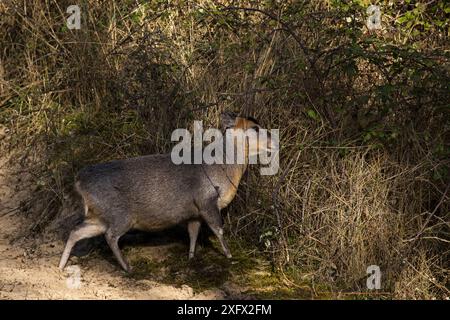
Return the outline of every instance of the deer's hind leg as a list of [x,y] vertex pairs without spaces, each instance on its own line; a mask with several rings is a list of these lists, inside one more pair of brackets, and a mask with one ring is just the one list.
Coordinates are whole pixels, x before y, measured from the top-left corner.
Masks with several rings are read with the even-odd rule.
[[127,209],[120,207],[120,202],[114,206],[111,206],[108,211],[109,222],[107,220],[108,228],[105,233],[105,238],[116,259],[119,263],[122,268],[127,272],[131,272],[132,268],[122,254],[118,244],[121,237],[128,231],[132,228],[132,220],[130,215]]
[[105,238],[109,246],[113,252],[115,257],[119,263],[122,268],[127,272],[131,272],[133,270],[132,269],[122,254],[119,247],[118,242],[121,236],[126,233],[126,231],[118,233],[114,231],[112,230],[114,229],[108,229],[108,230],[105,234]]
[[70,256],[71,251],[74,245],[79,241],[86,238],[90,238],[104,233],[106,230],[106,226],[97,220],[87,220],[78,226],[71,232],[66,244],[64,251],[61,257],[59,265],[59,269],[63,270]]

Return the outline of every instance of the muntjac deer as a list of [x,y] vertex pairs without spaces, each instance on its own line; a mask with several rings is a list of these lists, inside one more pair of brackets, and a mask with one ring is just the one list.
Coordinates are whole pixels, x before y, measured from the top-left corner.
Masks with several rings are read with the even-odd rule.
[[[217,237],[226,256],[231,259],[231,254],[224,239],[223,224],[220,210],[226,207],[234,198],[241,179],[247,167],[247,161],[242,164],[173,164],[170,154],[157,154],[99,164],[87,167],[80,171],[75,186],[83,201],[85,214],[84,221],[71,232],[60,261],[59,268],[64,269],[73,247],[79,240],[104,234],[108,244],[122,268],[127,271],[132,270],[120,251],[118,244],[119,238],[131,229],[154,231],[165,229],[181,223],[187,223],[190,240],[189,258],[193,257],[200,227],[202,222],[206,223]],[[254,119],[240,117],[227,113],[222,115],[222,124],[225,130],[235,129],[258,130],[260,127]],[[257,141],[248,141],[245,149],[246,157],[258,154],[263,150],[270,151],[273,142],[269,135],[264,142],[250,134],[248,140],[257,139]]]

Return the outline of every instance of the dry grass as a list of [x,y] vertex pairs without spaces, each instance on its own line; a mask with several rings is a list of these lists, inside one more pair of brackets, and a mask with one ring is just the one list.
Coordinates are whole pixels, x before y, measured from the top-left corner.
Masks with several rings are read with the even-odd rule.
[[[182,1],[125,1],[84,1],[82,7],[82,30],[64,29],[65,10],[70,1],[8,0],[0,3],[0,91],[0,123],[11,131],[5,147],[17,153],[16,161],[32,175],[33,190],[30,200],[21,209],[34,218],[33,232],[43,232],[50,221],[57,218],[72,192],[72,183],[77,170],[84,165],[111,159],[171,150],[170,133],[175,128],[191,126],[193,120],[203,120],[206,126],[218,126],[218,115],[225,109],[256,117],[269,128],[281,128],[281,170],[277,176],[260,178],[253,169],[247,175],[236,200],[226,212],[230,232],[237,240],[257,245],[292,286],[306,281],[318,292],[366,292],[366,266],[378,264],[383,272],[383,290],[389,298],[448,298],[449,195],[448,190],[448,113],[444,110],[449,97],[444,83],[448,83],[448,58],[431,50],[432,43],[424,43],[424,50],[413,53],[394,44],[392,48],[363,42],[370,35],[358,34],[358,49],[343,30],[341,16],[320,1],[300,6],[290,2],[264,7],[249,1],[237,1],[234,8],[223,9],[215,1],[203,0],[195,4]],[[419,79],[412,83],[411,71],[417,71]],[[397,66],[398,54],[407,62]]]

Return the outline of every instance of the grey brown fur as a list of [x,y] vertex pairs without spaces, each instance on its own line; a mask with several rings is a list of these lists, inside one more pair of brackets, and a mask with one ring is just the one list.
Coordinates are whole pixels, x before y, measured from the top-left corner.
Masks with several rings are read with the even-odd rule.
[[[173,165],[169,154],[163,155],[151,155],[94,165],[81,170],[75,185],[84,202],[85,208],[85,221],[73,230],[70,235],[60,261],[59,268],[63,269],[68,261],[71,251],[76,242],[82,239],[104,234],[108,244],[123,269],[130,271],[130,267],[120,250],[118,244],[119,238],[131,229],[150,231],[162,230],[187,221],[190,240],[189,259],[194,256],[195,246],[201,223],[205,222],[219,240],[225,255],[231,259],[231,254],[224,239],[223,232],[223,224],[220,210],[228,205],[234,197],[240,180],[247,165]],[[224,125],[228,127],[237,122],[236,118],[230,118],[229,114],[223,118]]]

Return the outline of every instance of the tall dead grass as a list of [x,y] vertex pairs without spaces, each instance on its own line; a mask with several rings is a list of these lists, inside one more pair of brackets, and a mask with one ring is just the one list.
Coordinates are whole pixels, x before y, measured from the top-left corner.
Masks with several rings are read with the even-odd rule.
[[[364,34],[359,34],[363,49],[357,49],[343,30],[341,15],[330,9],[326,2],[298,4],[290,1],[263,6],[251,1],[172,1],[162,2],[82,1],[82,30],[68,30],[63,26],[69,1],[7,0],[0,3],[0,86],[1,124],[10,130],[4,146],[17,154],[16,160],[33,176],[31,199],[19,209],[33,217],[33,232],[42,233],[50,222],[57,218],[71,193],[73,180],[78,169],[87,164],[118,158],[171,150],[170,135],[172,129],[191,126],[193,120],[203,120],[206,125],[217,126],[220,112],[230,110],[257,117],[265,126],[281,130],[281,168],[278,176],[258,177],[255,170],[250,170],[235,201],[225,213],[231,234],[240,241],[250,243],[272,259],[275,269],[285,275],[287,282],[294,286],[307,281],[316,292],[366,292],[367,266],[375,264],[382,268],[382,294],[392,298],[448,298],[448,231],[449,224],[448,159],[441,149],[447,147],[448,123],[439,108],[448,96],[438,82],[449,75],[434,64],[426,65],[418,91],[416,83],[408,83],[407,70],[391,70],[399,54],[413,71],[421,68],[415,60],[396,47],[393,55],[384,47],[378,51],[364,44]],[[448,63],[442,56],[436,56],[437,65]],[[390,103],[395,109],[386,114],[383,107]],[[439,70],[444,75],[434,79]],[[397,90],[386,85],[397,84]]]

